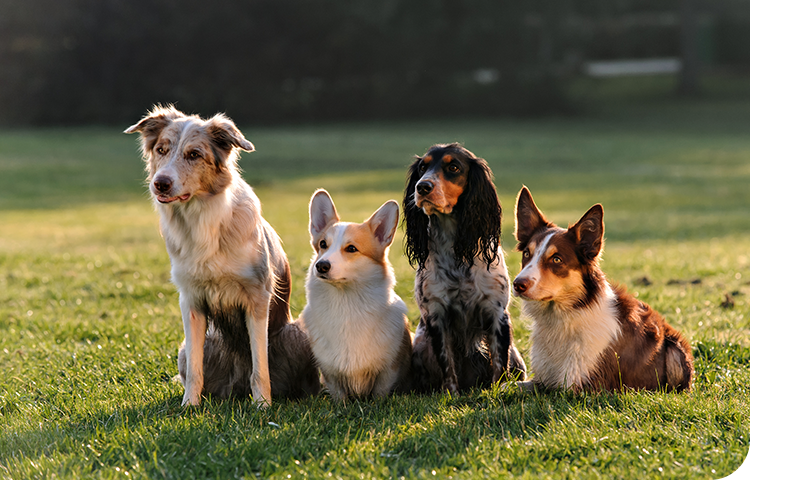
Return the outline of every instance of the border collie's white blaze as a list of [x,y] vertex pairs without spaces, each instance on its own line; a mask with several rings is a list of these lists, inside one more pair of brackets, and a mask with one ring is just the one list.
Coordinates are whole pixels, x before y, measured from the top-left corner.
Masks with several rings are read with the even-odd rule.
[[315,254],[310,265],[306,282],[307,304],[300,318],[308,331],[312,349],[328,390],[335,399],[343,400],[349,397],[382,396],[407,389],[412,347],[406,318],[407,306],[394,292],[395,278],[387,253],[396,233],[399,212],[398,203],[392,200],[385,203],[367,220],[361,224],[341,222],[329,193],[317,189],[310,202],[310,226],[311,241]]
[[679,390],[688,389],[693,373],[691,349],[687,341],[656,312],[630,295],[621,287],[611,287],[599,267],[599,259],[603,246],[604,223],[602,205],[594,205],[578,222],[567,229],[563,229],[548,221],[536,206],[528,189],[523,187],[516,204],[516,226],[517,250],[522,252],[522,268],[514,281],[514,293],[523,300],[523,312],[533,319],[530,356],[531,368],[538,383],[549,387],[578,389],[667,388]]

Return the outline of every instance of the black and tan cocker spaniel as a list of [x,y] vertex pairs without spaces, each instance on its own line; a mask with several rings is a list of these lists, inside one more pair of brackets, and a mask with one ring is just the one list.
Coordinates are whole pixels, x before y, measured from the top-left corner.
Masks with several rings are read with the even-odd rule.
[[416,390],[424,392],[438,390],[454,393],[498,382],[505,373],[512,373],[517,380],[525,380],[526,369],[523,359],[513,343],[511,320],[508,310],[510,299],[510,280],[500,243],[502,212],[488,163],[457,143],[432,146],[425,155],[417,157],[409,169],[403,204],[404,220],[406,229],[405,252],[411,264],[416,267],[415,295],[421,316],[415,335],[412,365]]

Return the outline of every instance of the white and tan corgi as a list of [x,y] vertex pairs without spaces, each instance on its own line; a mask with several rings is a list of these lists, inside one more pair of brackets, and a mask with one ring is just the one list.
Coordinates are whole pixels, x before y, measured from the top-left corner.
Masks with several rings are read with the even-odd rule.
[[628,293],[624,287],[610,285],[599,266],[599,258],[603,248],[604,227],[602,205],[596,204],[576,223],[564,230],[548,220],[537,207],[528,189],[523,187],[518,198],[516,208],[516,228],[517,250],[522,252],[521,270],[514,282],[514,293],[523,300],[523,312],[532,318],[530,365],[535,377],[535,383],[552,388],[604,390],[618,390],[627,388],[681,390],[688,389],[693,375],[693,358],[689,342],[654,310]]
[[309,211],[311,243],[315,252],[308,271],[306,283],[307,305],[299,318],[308,332],[310,343],[326,387],[334,398],[343,400],[349,397],[382,396],[398,391],[407,390],[412,349],[405,304],[394,291],[395,277],[388,259],[389,248],[393,241],[399,217],[399,206],[394,200],[387,201],[367,220],[361,224],[341,222],[329,193],[318,189],[311,198]]

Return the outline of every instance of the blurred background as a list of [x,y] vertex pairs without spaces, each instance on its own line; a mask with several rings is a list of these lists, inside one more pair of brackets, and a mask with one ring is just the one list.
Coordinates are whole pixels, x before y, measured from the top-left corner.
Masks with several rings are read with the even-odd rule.
[[155,103],[176,103],[181,110],[204,114],[226,112],[238,123],[268,125],[319,121],[436,118],[462,115],[525,117],[550,114],[573,114],[585,109],[584,83],[619,76],[662,75],[671,80],[662,85],[668,96],[706,96],[712,89],[705,79],[740,79],[749,86],[749,0],[502,0],[485,2],[477,0],[237,0],[0,0],[0,126],[57,126],[131,123]]

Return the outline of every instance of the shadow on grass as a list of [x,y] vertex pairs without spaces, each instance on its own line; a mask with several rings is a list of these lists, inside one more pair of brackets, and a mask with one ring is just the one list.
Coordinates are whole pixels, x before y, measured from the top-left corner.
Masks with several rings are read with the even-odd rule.
[[[510,388],[495,388],[454,397],[446,394],[397,396],[386,399],[337,403],[325,395],[297,401],[275,401],[271,408],[259,409],[247,400],[204,401],[200,408],[181,408],[180,387],[162,381],[167,387],[148,403],[54,419],[34,430],[2,434],[0,449],[18,449],[0,459],[0,468],[9,477],[30,477],[30,465],[71,466],[68,472],[78,477],[112,478],[117,477],[183,479],[280,478],[443,478],[447,475],[475,478],[497,478],[521,476],[536,466],[576,465],[602,455],[595,438],[599,433],[610,436],[609,445],[620,452],[620,443],[653,431],[639,416],[647,412],[653,421],[650,425],[702,424],[695,420],[713,419],[721,439],[728,439],[728,432],[741,432],[737,412],[732,415],[692,415],[683,396],[606,394],[573,395],[569,392],[526,393]],[[749,370],[749,347],[704,341],[695,346],[698,393],[729,385],[731,374]],[[670,439],[686,439],[681,434]]]

